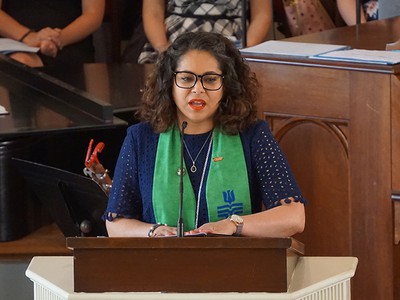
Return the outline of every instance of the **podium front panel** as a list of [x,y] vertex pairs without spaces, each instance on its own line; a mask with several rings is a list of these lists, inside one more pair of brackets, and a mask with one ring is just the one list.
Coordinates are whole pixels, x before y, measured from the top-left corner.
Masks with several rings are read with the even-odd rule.
[[295,244],[292,239],[268,239],[225,237],[202,237],[174,238],[69,238],[66,243],[74,250],[74,292],[81,292],[286,292],[298,256],[302,254],[302,247],[295,248]]

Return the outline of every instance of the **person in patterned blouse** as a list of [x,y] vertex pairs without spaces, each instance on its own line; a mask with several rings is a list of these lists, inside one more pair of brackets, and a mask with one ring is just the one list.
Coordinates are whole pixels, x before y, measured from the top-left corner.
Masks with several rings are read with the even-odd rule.
[[142,12],[144,31],[148,40],[140,54],[138,60],[139,63],[154,63],[159,53],[164,51],[169,45],[174,40],[180,35],[185,32],[193,32],[200,31],[220,33],[233,41],[238,47],[242,47],[243,35],[243,22],[242,18],[243,12],[242,2],[246,3],[245,14],[249,16],[246,23],[246,46],[252,46],[260,43],[266,40],[268,34],[272,24],[271,0],[220,0],[216,1],[198,0],[143,0],[143,14]]

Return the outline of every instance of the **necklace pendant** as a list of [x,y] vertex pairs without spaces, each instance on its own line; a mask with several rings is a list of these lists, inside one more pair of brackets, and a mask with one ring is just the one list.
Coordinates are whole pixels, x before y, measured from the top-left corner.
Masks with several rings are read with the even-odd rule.
[[186,172],[184,168],[183,169],[179,168],[177,169],[177,173],[180,177],[182,173],[182,177],[183,176],[187,173]]
[[192,173],[195,173],[197,171],[197,167],[193,164],[190,169]]

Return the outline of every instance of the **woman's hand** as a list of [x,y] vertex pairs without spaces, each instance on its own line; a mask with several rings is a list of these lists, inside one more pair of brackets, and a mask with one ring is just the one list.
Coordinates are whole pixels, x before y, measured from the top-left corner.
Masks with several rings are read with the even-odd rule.
[[47,40],[52,40],[54,41],[58,39],[61,33],[61,30],[57,28],[54,28],[46,27],[37,32],[37,36],[40,41]]
[[224,219],[216,222],[212,222],[204,224],[198,228],[193,230],[189,231],[189,234],[205,233],[210,234],[212,234],[233,235],[236,231],[236,226],[233,222],[228,219]]
[[45,55],[52,57],[56,57],[58,53],[59,49],[57,45],[51,40],[45,40],[40,43],[40,52]]
[[176,236],[177,234],[177,229],[176,227],[172,227],[165,225],[157,227],[153,232],[153,236],[151,237],[155,237],[172,236]]
[[36,32],[32,32],[25,37],[27,38],[24,38],[23,42],[29,46],[36,47],[41,47],[41,43],[44,41],[54,41],[56,45],[57,40],[58,41],[61,31],[57,29],[53,29],[48,27]]

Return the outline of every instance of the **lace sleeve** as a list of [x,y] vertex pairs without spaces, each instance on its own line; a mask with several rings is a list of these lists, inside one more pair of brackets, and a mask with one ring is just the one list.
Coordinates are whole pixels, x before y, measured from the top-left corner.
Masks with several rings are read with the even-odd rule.
[[137,156],[136,154],[137,148],[135,144],[135,135],[132,130],[128,130],[128,133],[121,148],[115,169],[112,187],[106,211],[103,218],[111,221],[115,218],[121,217],[132,218],[140,214],[141,210],[141,203],[138,180],[138,169]]
[[252,154],[253,166],[262,196],[263,201],[267,209],[275,207],[281,204],[280,200],[284,199],[287,203],[291,202],[289,198],[293,198],[295,202],[299,201],[305,204],[305,200],[303,197],[288,163],[280,147],[268,127],[267,123],[263,121],[257,127],[254,132],[252,143]]

